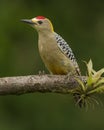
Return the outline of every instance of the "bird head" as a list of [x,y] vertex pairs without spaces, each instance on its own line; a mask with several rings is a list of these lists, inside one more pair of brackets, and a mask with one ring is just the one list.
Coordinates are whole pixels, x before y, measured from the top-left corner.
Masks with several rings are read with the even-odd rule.
[[22,19],[21,21],[26,23],[29,24],[38,31],[40,32],[40,31],[44,32],[42,31],[49,31],[53,32],[53,26],[50,20],[46,18],[43,16],[37,16],[37,17],[30,19]]

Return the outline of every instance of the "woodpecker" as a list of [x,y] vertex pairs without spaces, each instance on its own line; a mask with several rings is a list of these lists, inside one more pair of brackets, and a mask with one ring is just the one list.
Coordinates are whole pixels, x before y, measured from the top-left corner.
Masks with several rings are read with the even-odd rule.
[[71,48],[70,47],[67,43],[60,35],[55,32],[54,31],[53,26],[50,20],[47,18],[43,16],[37,16],[37,17],[30,19],[22,19],[22,21],[29,24],[34,28],[37,30],[38,34],[38,46],[40,55],[46,67],[49,71],[51,74],[62,75],[67,75],[69,73],[73,75],[80,75],[80,70],[74,55]]

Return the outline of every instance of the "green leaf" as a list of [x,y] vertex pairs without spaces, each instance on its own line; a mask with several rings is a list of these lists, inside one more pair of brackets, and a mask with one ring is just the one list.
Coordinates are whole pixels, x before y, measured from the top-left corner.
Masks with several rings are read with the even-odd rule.
[[87,69],[89,77],[92,73],[93,65],[93,64],[91,59],[90,59],[87,65]]
[[92,72],[94,76],[96,73],[97,73],[92,67]]
[[104,84],[104,78],[102,78],[95,84],[95,88],[97,86],[101,86],[99,85]]
[[87,80],[87,84],[85,85],[90,86],[91,85],[93,81],[92,76],[93,75],[90,75]]
[[95,78],[99,79],[104,72],[104,68],[102,68],[102,69],[98,71],[94,74],[94,78]]
[[87,105],[92,104],[90,105],[94,104],[94,102],[97,104],[99,104],[97,97],[96,99],[94,98],[93,97],[95,93],[101,93],[103,92],[104,94],[104,78],[101,77],[104,72],[104,68],[100,69],[102,70],[96,71],[93,69],[93,64],[91,58],[88,63],[85,62],[87,67],[87,71],[88,77],[86,83],[83,81],[77,78],[76,80],[78,81],[79,85],[75,91],[74,90],[74,94],[77,94],[78,95],[77,100],[77,104],[80,104],[78,105],[83,107],[86,106],[87,108]]
[[81,86],[81,88],[85,93],[86,88],[83,83],[80,79],[76,78],[76,79]]
[[97,87],[96,87],[88,92],[88,94],[100,93],[104,92],[104,85],[102,85]]

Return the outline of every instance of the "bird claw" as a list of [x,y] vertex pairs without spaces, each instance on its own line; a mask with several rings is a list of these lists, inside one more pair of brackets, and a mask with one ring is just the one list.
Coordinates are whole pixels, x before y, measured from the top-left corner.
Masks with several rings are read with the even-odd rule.
[[42,72],[40,69],[39,74],[40,75],[44,75],[45,73],[44,69]]
[[69,81],[70,77],[74,76],[74,74],[70,72],[66,75],[66,79],[68,79]]

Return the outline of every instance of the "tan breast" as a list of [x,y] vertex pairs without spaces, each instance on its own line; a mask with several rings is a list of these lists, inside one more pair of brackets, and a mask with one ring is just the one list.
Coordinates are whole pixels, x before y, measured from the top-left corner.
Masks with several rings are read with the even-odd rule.
[[57,45],[54,35],[50,35],[45,37],[46,36],[41,35],[43,36],[40,35],[41,38],[38,38],[42,40],[38,43],[40,55],[45,65],[49,71],[50,72],[54,74],[66,74],[70,72],[71,71],[75,71],[75,69],[70,60],[70,59],[65,56]]

